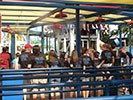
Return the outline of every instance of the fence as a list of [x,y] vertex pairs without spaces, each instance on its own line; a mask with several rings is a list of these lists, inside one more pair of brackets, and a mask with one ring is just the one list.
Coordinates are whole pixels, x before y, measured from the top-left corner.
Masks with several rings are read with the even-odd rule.
[[[109,96],[110,94],[110,89],[113,88],[117,89],[123,87],[127,87],[131,89],[132,89],[133,85],[133,81],[131,78],[133,74],[133,72],[130,71],[133,70],[133,66],[128,66],[124,68],[121,66],[117,67],[113,66],[112,69],[101,69],[89,68],[86,70],[82,70],[82,68],[72,68],[74,69],[66,68],[52,68],[34,69],[30,69],[12,70],[13,69],[7,70],[1,70],[0,73],[1,78],[0,79],[1,82],[5,82],[9,83],[8,85],[4,85],[2,84],[0,88],[1,91],[12,91],[12,93],[6,92],[4,92],[0,93],[0,96],[5,97],[5,96],[24,95],[35,94],[48,93],[49,95],[49,99],[51,99],[51,93],[55,93],[59,91],[61,100],[63,97],[63,93],[70,92],[77,92],[77,98],[81,98],[81,91],[93,90],[95,94],[93,95],[96,95],[96,90],[104,90],[105,92],[105,96]],[[14,85],[16,84],[11,84],[9,82],[13,81],[12,80],[16,81],[21,80],[30,80],[33,79],[47,79],[49,80],[48,83],[44,84],[23,84],[23,82],[22,81],[21,84]],[[118,77],[114,80],[98,81],[96,81],[96,77],[100,77],[100,76],[104,77],[104,76],[108,77],[111,76]],[[44,91],[30,92],[24,92],[21,90],[26,89],[32,89],[35,88],[47,88],[49,89]],[[80,80],[84,77],[93,77],[94,80],[90,82],[90,81],[83,82]],[[57,78],[61,79],[61,82],[59,83],[51,83],[51,79],[54,79],[52,78]],[[76,81],[70,82],[62,82],[63,78],[74,79],[75,77]],[[96,72],[100,72],[103,71],[111,71],[111,73],[109,74],[99,74]],[[49,74],[46,76],[32,76],[36,74]],[[123,75],[128,76],[128,78],[124,80],[120,80]],[[91,88],[80,88],[83,86],[87,86],[85,85],[94,86]],[[59,87],[59,90],[52,90],[50,89],[54,87]],[[64,89],[64,87],[75,87],[75,89]],[[81,73],[79,74],[69,74],[65,75],[62,73]],[[95,87],[98,85],[103,85],[103,87]],[[86,72],[86,74],[81,74],[84,72]],[[15,92],[13,91],[18,91],[20,92]],[[117,73],[120,72],[121,70],[121,73]],[[56,76],[55,74],[56,72]],[[19,91],[20,90],[22,91]]]

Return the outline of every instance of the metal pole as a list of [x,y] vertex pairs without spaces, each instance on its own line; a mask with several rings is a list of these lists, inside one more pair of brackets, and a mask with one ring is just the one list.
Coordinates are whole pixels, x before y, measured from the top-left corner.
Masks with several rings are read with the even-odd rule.
[[56,43],[56,36],[54,39],[55,49],[56,53],[57,52]]
[[42,26],[41,39],[41,44],[42,54],[44,54],[44,26]]
[[119,28],[120,32],[120,38],[119,36],[120,40],[120,47],[122,47],[122,26],[120,24]]
[[46,37],[46,49],[48,52],[48,37]]
[[131,54],[131,35],[132,37],[131,32],[131,27],[129,25],[129,51]]
[[13,60],[15,56],[15,34],[12,33],[11,36],[11,53]]
[[29,30],[27,32],[27,43],[30,43],[30,39]]
[[51,42],[50,40],[51,40],[49,36],[49,51],[51,48],[50,46]]
[[79,11],[81,10],[77,9],[76,9],[76,49],[78,53],[78,56],[82,55],[81,54],[80,50],[81,52],[81,37],[80,24],[80,23]]

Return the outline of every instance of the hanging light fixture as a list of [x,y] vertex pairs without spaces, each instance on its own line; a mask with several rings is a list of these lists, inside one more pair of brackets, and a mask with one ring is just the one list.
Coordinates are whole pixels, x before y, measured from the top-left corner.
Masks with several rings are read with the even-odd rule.
[[12,30],[12,29],[8,24],[7,27],[3,29],[6,31]]
[[132,20],[127,24],[129,25],[133,25],[133,20]]
[[102,18],[101,14],[95,21],[96,22],[105,22],[106,20]]
[[55,15],[55,18],[62,18],[67,17],[66,13],[65,15],[61,10],[59,13]]

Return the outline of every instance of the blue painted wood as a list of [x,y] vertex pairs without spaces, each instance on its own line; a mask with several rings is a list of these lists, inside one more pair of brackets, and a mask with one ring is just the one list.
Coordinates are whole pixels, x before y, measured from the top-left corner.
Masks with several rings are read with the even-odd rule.
[[41,44],[42,54],[44,54],[44,26],[42,26],[41,39]]
[[[22,85],[23,84],[23,80],[11,80],[9,81],[2,81],[2,84],[5,85]],[[14,96],[4,96],[3,95],[2,100],[23,100],[23,95],[18,95]],[[2,91],[2,93],[17,93],[22,92],[22,90],[18,90],[14,91],[12,90],[8,91],[9,90],[5,91]],[[3,75],[3,77],[17,77],[22,76],[24,75]]]
[[55,50],[57,53],[57,48],[56,45],[57,47],[56,40],[56,36],[54,39]]
[[39,1],[44,2],[50,2],[54,3],[52,2],[56,3],[67,4],[82,4],[95,5],[103,5],[108,6],[106,5],[111,6],[125,6],[123,7],[128,6],[132,6],[132,4],[121,4],[115,3],[117,4],[113,3],[105,3],[91,2],[86,2],[76,1],[62,0],[31,0],[29,1],[34,1],[38,2],[36,1],[41,2]]
[[120,47],[122,47],[122,27],[123,26],[119,25],[120,37],[119,36],[120,40]]
[[131,27],[129,27],[129,52],[132,53],[131,51],[132,47],[131,48],[132,40],[131,35],[132,37],[131,32]]
[[126,95],[122,96],[108,96],[100,97],[86,98],[80,98],[66,99],[62,99],[65,100],[133,100],[133,95]]
[[11,36],[11,53],[13,60],[15,57],[15,34],[12,33]]
[[81,37],[80,24],[80,20],[79,13],[79,9],[76,9],[76,49],[78,53],[79,58],[81,54]]

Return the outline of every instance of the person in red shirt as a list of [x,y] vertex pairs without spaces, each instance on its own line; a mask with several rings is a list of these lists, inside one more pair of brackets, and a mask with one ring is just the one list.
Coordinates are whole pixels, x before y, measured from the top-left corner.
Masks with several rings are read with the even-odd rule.
[[7,51],[6,47],[3,47],[2,49],[2,53],[0,55],[0,68],[3,67],[6,69],[9,69],[9,65],[10,55],[5,51]]

